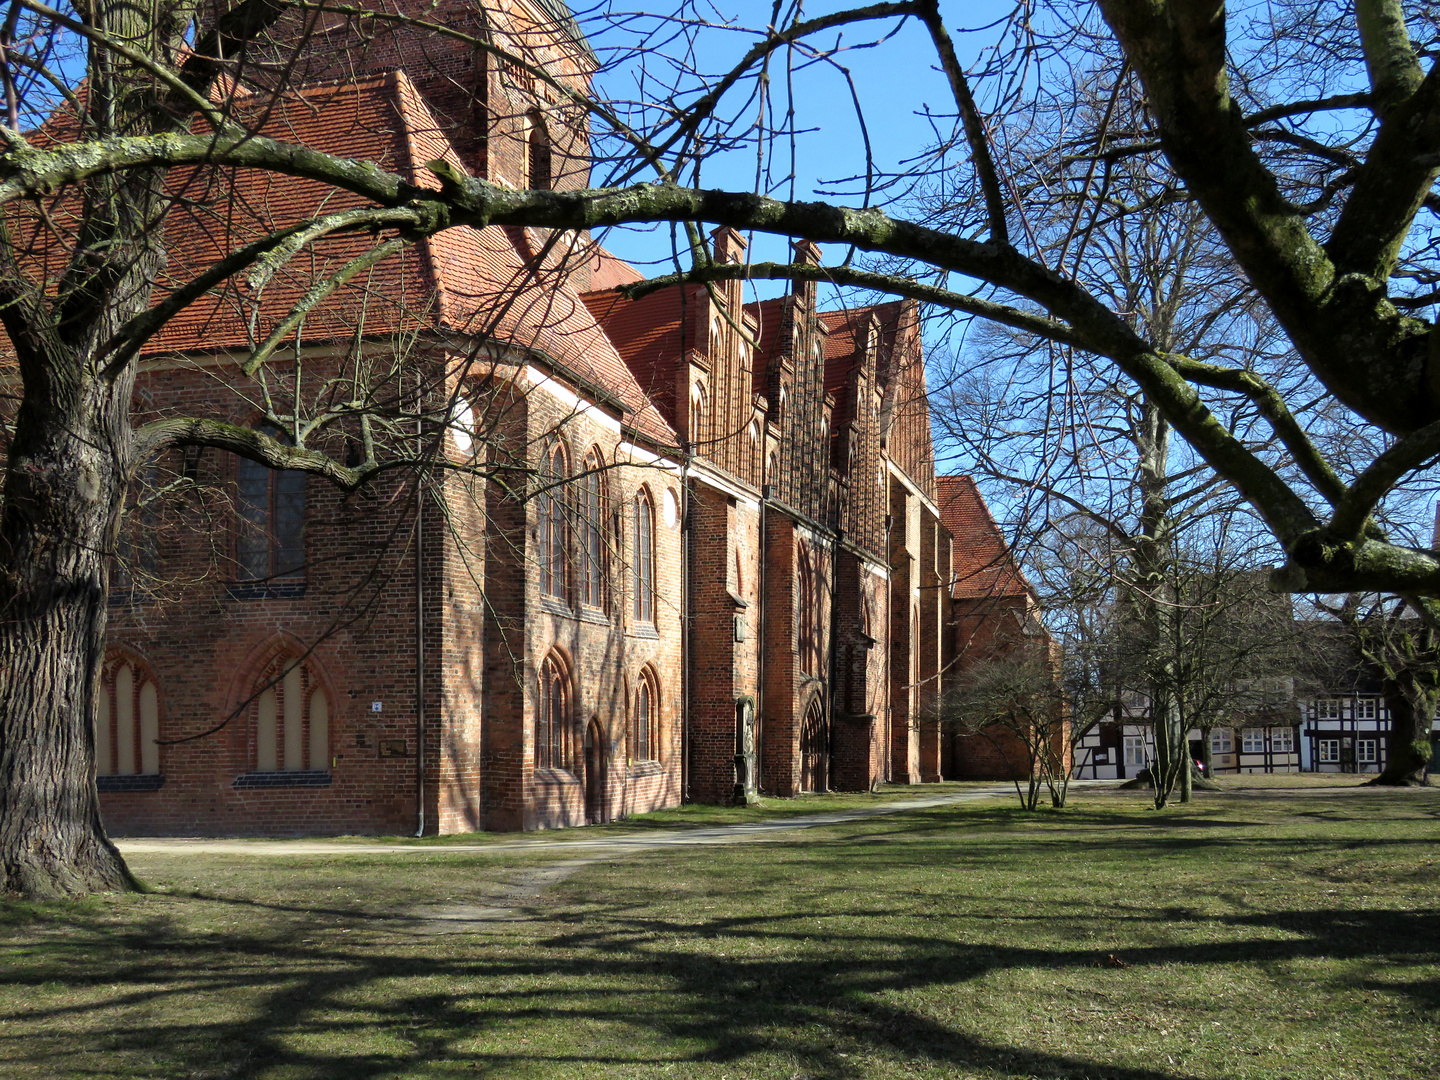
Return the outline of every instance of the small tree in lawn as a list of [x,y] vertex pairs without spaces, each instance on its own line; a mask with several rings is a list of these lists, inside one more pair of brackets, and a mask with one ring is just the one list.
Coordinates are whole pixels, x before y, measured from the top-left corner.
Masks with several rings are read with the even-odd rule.
[[1069,713],[1057,653],[1047,635],[1025,637],[995,654],[964,667],[940,704],[940,720],[946,730],[984,739],[1011,768],[1021,806],[1035,811],[1042,792],[1047,790],[1053,807],[1065,806],[1070,768],[1073,760]]

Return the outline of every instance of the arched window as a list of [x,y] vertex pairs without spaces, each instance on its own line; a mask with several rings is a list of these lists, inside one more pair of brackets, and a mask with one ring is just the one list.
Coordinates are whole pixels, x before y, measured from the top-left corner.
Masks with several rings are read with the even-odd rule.
[[539,499],[539,545],[538,556],[540,564],[541,590],[546,595],[565,598],[567,590],[567,547],[568,533],[562,484],[569,471],[564,446],[558,443],[547,454],[543,482],[546,486]]
[[722,318],[717,315],[712,320],[710,329],[709,352],[709,358],[713,364],[721,358],[724,346],[724,336]]
[[632,707],[630,736],[631,756],[637,760],[659,760],[658,718],[656,708],[659,699],[653,673],[647,668],[642,670],[636,686]]
[[553,186],[552,166],[552,146],[545,119],[539,110],[531,110],[527,115],[527,183],[530,188],[540,190],[548,190]]
[[536,719],[535,764],[537,768],[570,769],[572,765],[571,753],[570,692],[568,675],[565,666],[557,655],[552,654],[540,665]]
[[654,598],[655,588],[654,565],[654,507],[647,489],[642,488],[636,496],[634,503],[634,515],[632,567],[634,605],[633,612],[636,622],[654,623]]
[[697,381],[692,388],[690,400],[689,435],[691,443],[699,443],[704,441],[705,437],[704,425],[706,410],[706,395],[703,385]]
[[[301,576],[304,566],[305,473],[293,470],[276,470],[242,458],[237,465],[237,509],[239,525],[236,541],[236,559],[242,580],[262,580]],[[258,430],[282,442],[290,441],[277,427],[265,423]]]
[[580,484],[581,518],[581,549],[582,565],[581,598],[584,603],[593,607],[603,607],[605,602],[604,575],[605,568],[604,503],[601,471],[602,459],[598,449],[593,449],[586,457]]
[[287,656],[272,666],[263,682],[264,687],[256,697],[255,708],[254,769],[260,772],[322,770],[329,769],[330,717],[328,696],[311,669],[293,657]]
[[815,577],[808,554],[801,549],[798,581],[797,653],[802,673],[818,674],[820,670],[817,660],[819,655],[818,640],[818,623],[816,608],[817,591]]
[[153,677],[144,669],[123,658],[110,661],[103,671],[96,718],[96,770],[98,776],[158,775],[160,770],[158,691]]

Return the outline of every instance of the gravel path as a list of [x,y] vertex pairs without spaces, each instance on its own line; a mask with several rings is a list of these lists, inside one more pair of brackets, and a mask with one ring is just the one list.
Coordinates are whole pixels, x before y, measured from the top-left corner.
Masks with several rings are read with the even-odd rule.
[[[759,840],[778,834],[866,819],[898,812],[932,808],[996,797],[1014,797],[1013,785],[999,784],[926,797],[901,799],[853,809],[718,826],[661,830],[630,834],[585,837],[580,829],[574,839],[521,837],[498,839],[484,843],[435,845],[346,842],[322,839],[260,840],[190,838],[121,838],[114,840],[124,856],[153,855],[221,854],[256,857],[278,856],[411,855],[453,855],[548,851],[571,856],[543,866],[520,869],[499,895],[483,905],[451,904],[419,905],[395,916],[395,927],[420,934],[484,932],[499,923],[523,921],[534,916],[527,908],[541,893],[586,866],[624,856],[673,847],[725,844]],[[1088,786],[1098,783],[1081,781],[1071,786]]]

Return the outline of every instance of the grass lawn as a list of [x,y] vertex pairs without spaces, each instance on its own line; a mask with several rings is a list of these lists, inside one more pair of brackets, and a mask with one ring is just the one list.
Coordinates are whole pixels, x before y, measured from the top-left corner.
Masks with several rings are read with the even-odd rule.
[[1081,789],[1067,811],[1025,815],[999,799],[894,815],[731,846],[670,849],[588,864],[530,898],[520,920],[491,922],[482,932],[424,933],[416,909],[513,901],[570,852],[428,852],[320,856],[142,855],[131,862],[161,892],[54,905],[0,904],[0,1076],[109,1078],[680,1077],[706,1078],[1085,1077],[1122,1079],[1440,1077],[1440,791],[1381,791],[1327,784],[1286,787],[1245,785],[1157,815],[1143,794]]

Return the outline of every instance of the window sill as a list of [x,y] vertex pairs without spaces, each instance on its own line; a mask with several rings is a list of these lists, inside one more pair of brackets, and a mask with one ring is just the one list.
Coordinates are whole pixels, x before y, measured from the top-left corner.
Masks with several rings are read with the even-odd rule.
[[574,774],[567,770],[550,767],[537,767],[534,771],[534,779],[538,782],[567,786],[579,786],[579,779]]
[[138,792],[151,792],[159,790],[164,784],[166,777],[162,774],[112,774],[97,776],[97,789],[103,793]]
[[562,599],[546,595],[542,595],[539,600],[540,608],[552,614],[572,619],[576,617],[576,611]]
[[331,772],[323,770],[296,770],[252,771],[237,775],[231,786],[237,789],[256,789],[302,787],[323,787],[332,785]]
[[306,582],[302,580],[242,580],[226,582],[226,591],[228,598],[235,600],[295,599],[304,598],[306,591]]
[[652,623],[644,622],[634,624],[630,627],[628,632],[630,636],[637,638],[649,640],[659,640],[660,636],[655,626]]
[[612,621],[605,610],[587,605],[582,605],[578,615],[581,621],[597,625],[610,626]]
[[641,779],[653,776],[662,776],[666,771],[662,763],[656,760],[646,759],[632,761],[629,770],[629,778],[634,779]]

